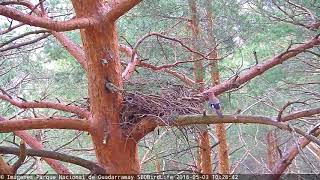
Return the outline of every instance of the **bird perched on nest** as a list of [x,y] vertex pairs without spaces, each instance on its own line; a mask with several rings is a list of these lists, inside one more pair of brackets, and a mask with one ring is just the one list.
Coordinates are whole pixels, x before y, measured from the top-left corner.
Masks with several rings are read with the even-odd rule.
[[218,117],[221,118],[222,116],[221,107],[219,99],[213,94],[215,93],[209,93],[209,99],[208,103],[210,108],[214,111],[215,111]]

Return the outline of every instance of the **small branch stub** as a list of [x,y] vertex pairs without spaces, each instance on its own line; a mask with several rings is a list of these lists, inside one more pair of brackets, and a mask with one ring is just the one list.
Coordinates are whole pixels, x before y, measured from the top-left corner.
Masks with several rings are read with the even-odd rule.
[[107,59],[101,59],[101,62],[103,66],[107,65],[108,63]]
[[105,86],[107,91],[112,93],[123,92],[124,90],[118,87],[112,83],[107,80],[106,79]]
[[107,120],[103,121],[102,126],[103,124],[103,144],[107,144],[107,143],[109,139],[109,129],[106,121]]

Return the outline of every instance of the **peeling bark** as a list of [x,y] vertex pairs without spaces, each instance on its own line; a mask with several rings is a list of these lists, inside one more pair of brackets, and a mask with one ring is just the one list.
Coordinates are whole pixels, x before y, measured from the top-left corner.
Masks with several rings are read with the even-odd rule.
[[275,163],[278,158],[277,143],[277,136],[276,138],[275,133],[274,131],[270,131],[267,135],[267,164],[269,169],[271,170],[273,168]]
[[[99,163],[105,168],[108,173],[113,173],[117,174],[124,173],[140,173],[137,149],[137,143],[125,137],[120,127],[120,113],[122,109],[122,93],[117,89],[122,89],[123,84],[121,76],[121,66],[119,56],[118,42],[115,22],[109,20],[96,26],[86,28],[80,31],[87,59],[87,74],[89,86],[89,91],[91,116],[89,120],[91,124],[91,134],[95,148],[96,155]],[[78,18],[89,16],[102,16],[106,13],[108,8],[105,6],[103,1],[82,0],[82,1],[72,0]],[[109,87],[117,87],[114,89]]]

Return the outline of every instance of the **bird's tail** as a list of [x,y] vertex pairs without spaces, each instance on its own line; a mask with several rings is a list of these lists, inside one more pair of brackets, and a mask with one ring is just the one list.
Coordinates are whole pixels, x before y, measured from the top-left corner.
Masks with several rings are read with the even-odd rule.
[[221,111],[216,109],[215,111],[218,117],[221,118],[223,117],[223,115]]

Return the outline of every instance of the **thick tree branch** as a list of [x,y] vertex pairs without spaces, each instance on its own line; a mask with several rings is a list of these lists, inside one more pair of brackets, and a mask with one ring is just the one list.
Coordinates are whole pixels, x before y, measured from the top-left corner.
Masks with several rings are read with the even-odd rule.
[[141,2],[143,0],[118,0],[115,4],[107,14],[105,18],[108,21],[114,21],[116,20],[127,12]]
[[[74,156],[64,154],[56,152],[41,150],[28,149],[24,152],[29,156],[34,156],[48,158],[53,159],[78,165],[85,168],[90,170],[92,172],[90,173],[105,174],[105,170],[96,163]],[[0,153],[3,154],[10,154],[19,155],[19,148],[10,147],[0,146]]]
[[306,133],[299,129],[282,122],[277,122],[275,118],[271,118],[263,116],[255,116],[233,115],[225,115],[221,118],[219,118],[214,114],[204,116],[196,113],[196,115],[179,116],[170,122],[166,122],[157,116],[148,116],[144,118],[137,124],[130,129],[128,133],[130,137],[136,140],[140,140],[142,138],[147,134],[153,131],[156,127],[161,126],[183,126],[197,124],[209,124],[228,123],[232,123],[255,124],[260,124],[273,126],[282,129],[282,130],[293,131],[299,134],[320,145],[320,141],[315,138],[314,136],[306,134]]
[[[40,150],[44,149],[43,145],[37,139],[33,137],[25,131],[15,131],[14,134],[15,134],[23,140],[27,144],[32,148],[35,149]],[[48,165],[51,167],[59,174],[71,174],[71,170],[70,172],[69,169],[59,162],[55,160],[46,158],[43,159],[48,163]],[[4,118],[0,116],[0,123],[5,120]]]
[[214,92],[216,96],[217,95],[222,94],[222,93],[235,88],[239,87],[240,85],[245,83],[249,81],[257,76],[262,74],[268,70],[280,64],[293,57],[294,57],[308,49],[310,49],[318,45],[320,45],[320,39],[318,36],[308,41],[303,44],[290,49],[262,63],[255,66],[246,72],[236,77],[226,81],[209,89],[204,91],[202,94],[205,95],[211,92]]
[[60,103],[56,103],[43,101],[36,101],[32,102],[26,101],[22,101],[14,99],[6,95],[0,94],[0,99],[7,101],[11,104],[17,107],[25,109],[34,108],[47,108],[59,110],[76,114],[82,117],[87,118],[89,117],[89,112],[85,109],[81,108],[77,106],[64,104]]
[[33,119],[28,119],[14,120],[0,121],[0,132],[3,133],[17,131],[23,130],[38,129],[68,129],[84,131],[88,131],[89,129],[89,125],[88,121],[78,119],[64,118],[35,118]]
[[0,6],[0,15],[2,15],[17,21],[33,26],[40,27],[55,31],[67,31],[84,28],[91,26],[98,23],[98,22],[94,17],[78,18],[74,19],[65,21],[63,22],[55,21],[51,19],[30,15],[25,14],[15,9],[1,5]]
[[281,118],[280,121],[284,122],[287,121],[294,119],[305,117],[309,117],[317,114],[320,114],[320,108],[316,108],[314,109],[310,109],[297,112],[292,113],[286,116]]

